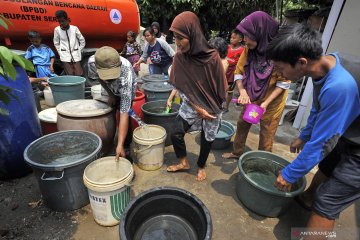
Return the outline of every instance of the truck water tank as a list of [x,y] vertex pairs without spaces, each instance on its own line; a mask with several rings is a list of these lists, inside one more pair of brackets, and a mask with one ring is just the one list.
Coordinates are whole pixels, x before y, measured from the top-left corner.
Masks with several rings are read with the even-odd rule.
[[94,0],[90,1],[84,0],[2,0],[0,13],[10,20],[14,24],[9,26],[9,31],[0,31],[0,45],[4,45],[10,48],[25,50],[30,45],[27,36],[28,30],[34,30],[39,32],[43,38],[43,42],[53,48],[53,37],[54,29],[58,24],[55,17],[56,10],[62,10],[66,11],[71,21],[70,24],[77,26],[86,40],[86,48],[95,48],[107,45],[115,48],[119,50],[126,41],[126,33],[131,30],[138,32],[140,27],[139,9],[135,0]]

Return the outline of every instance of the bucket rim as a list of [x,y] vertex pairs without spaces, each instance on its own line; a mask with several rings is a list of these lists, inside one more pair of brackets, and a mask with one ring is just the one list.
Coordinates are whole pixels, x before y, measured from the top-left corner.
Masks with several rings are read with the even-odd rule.
[[171,92],[173,90],[173,86],[172,85],[168,83],[164,81],[164,83],[167,83],[167,86],[169,86],[165,89],[154,89],[149,87],[149,84],[151,87],[151,84],[158,84],[162,82],[147,82],[143,84],[142,85],[142,89],[143,87],[144,91],[151,92]]
[[126,159],[121,157],[119,159],[117,162],[122,162],[129,166],[129,170],[123,177],[118,180],[109,182],[101,182],[101,183],[91,180],[86,174],[92,166],[101,163],[99,162],[112,161],[116,162],[115,159],[114,161],[115,156],[107,156],[105,157],[104,157],[97,159],[89,164],[88,164],[84,170],[83,179],[91,185],[101,186],[105,187],[106,186],[118,184],[128,179],[130,175],[134,172],[132,164]]
[[201,199],[200,199],[194,194],[184,189],[176,187],[166,186],[162,186],[160,187],[155,187],[144,191],[131,200],[127,206],[124,210],[122,215],[121,215],[119,227],[120,238],[124,237],[126,236],[125,227],[125,222],[127,217],[127,213],[132,209],[134,204],[141,199],[143,199],[147,194],[156,192],[160,192],[164,190],[176,192],[179,192],[192,198],[201,208],[205,217],[206,221],[206,226],[207,228],[205,234],[205,238],[206,240],[211,239],[212,235],[212,220],[211,215],[209,210],[206,206]]
[[[50,85],[59,86],[70,86],[83,84],[86,80],[84,77],[76,76],[71,76],[67,75],[69,76],[64,76],[50,77],[48,80],[49,85],[52,86]],[[81,81],[74,83],[56,83],[51,81],[52,79],[57,78],[67,78],[70,77],[76,77],[80,79],[81,77]]]
[[258,150],[256,151],[249,151],[245,153],[239,157],[238,166],[239,170],[241,173],[242,177],[244,177],[248,183],[249,183],[257,189],[259,189],[264,192],[268,194],[283,197],[291,198],[296,196],[303,192],[306,186],[306,179],[304,175],[302,178],[302,185],[297,190],[289,192],[275,192],[271,191],[264,187],[256,183],[256,182],[249,178],[242,167],[242,162],[247,159],[245,159],[246,156],[251,154],[258,153],[271,155],[281,159],[287,162],[287,164],[285,165],[281,163],[278,163],[285,166],[291,163],[287,161],[287,160],[273,153],[265,151]]
[[135,143],[143,145],[154,145],[161,144],[163,141],[164,143],[167,136],[167,134],[166,129],[161,126],[153,124],[148,124],[145,126],[155,127],[161,129],[164,133],[164,135],[160,137],[152,139],[151,140],[139,137],[136,134],[137,130],[143,128],[140,126],[138,127],[133,130],[133,139]]
[[[68,130],[66,131],[59,131],[54,133],[48,134],[30,143],[25,149],[23,154],[25,162],[32,167],[44,170],[53,171],[62,171],[67,168],[73,167],[81,164],[90,160],[99,153],[102,147],[102,141],[100,137],[96,134],[89,131],[81,130]],[[28,158],[28,152],[31,147],[44,139],[55,135],[59,135],[63,134],[71,132],[85,133],[94,136],[98,141],[98,145],[96,149],[90,154],[85,157],[81,158],[78,160],[70,163],[53,165],[46,164],[42,164],[35,162]]]
[[[230,138],[235,134],[236,130],[234,125],[228,121],[222,120],[221,121],[221,125],[223,125],[227,127],[232,131],[231,134],[225,137],[217,138],[216,136],[216,139],[226,139],[230,137]],[[221,126],[220,127],[221,129]]]
[[[49,108],[45,109],[38,113],[38,115],[39,119],[43,122],[50,123],[55,123],[56,125],[57,121],[57,114],[56,107],[51,107],[53,108]],[[45,114],[47,113],[55,115],[54,116],[54,118],[53,118],[47,117],[49,116]]]
[[[105,103],[94,99],[73,99],[75,100],[70,100],[59,103],[56,107],[56,110],[59,115],[67,117],[80,118],[96,117],[100,116],[104,116],[108,114],[114,110],[113,108],[109,106]],[[72,104],[76,104],[83,106],[83,105],[88,104],[96,104],[102,106],[104,106],[104,108],[96,109],[92,109],[91,111],[84,109],[83,112],[80,112],[81,109],[77,108],[78,112],[72,112],[65,108],[70,105],[71,106]],[[74,105],[72,105],[72,110],[76,109]]]
[[[151,103],[159,102],[163,102],[165,105],[166,107],[166,102],[168,101],[164,100],[153,100],[155,101],[150,101],[145,103],[141,106],[141,110],[145,113],[152,116],[157,116],[168,117],[173,116],[178,114],[179,110],[175,111],[177,112],[162,114],[150,112],[144,109],[144,106],[146,106],[150,104]],[[180,110],[180,104],[177,103],[172,103],[172,105],[175,104],[174,105],[179,107]]]

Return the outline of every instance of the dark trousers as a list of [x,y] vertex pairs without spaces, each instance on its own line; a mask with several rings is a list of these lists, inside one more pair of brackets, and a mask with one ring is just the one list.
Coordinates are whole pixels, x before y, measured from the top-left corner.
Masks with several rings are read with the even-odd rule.
[[[175,128],[171,135],[171,139],[173,144],[174,150],[177,157],[178,158],[182,158],[187,156],[185,143],[184,138],[185,133],[190,129],[191,125],[188,124],[182,117],[178,115],[175,121],[176,121]],[[200,154],[198,159],[197,164],[199,168],[204,168],[209,154],[211,149],[211,146],[213,141],[210,142],[205,139],[205,135],[204,131],[201,131],[201,137]]]

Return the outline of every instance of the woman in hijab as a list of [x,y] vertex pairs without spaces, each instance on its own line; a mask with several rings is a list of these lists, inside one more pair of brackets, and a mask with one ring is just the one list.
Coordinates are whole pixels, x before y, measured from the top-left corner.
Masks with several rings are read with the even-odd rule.
[[153,22],[151,25],[151,27],[154,31],[156,38],[163,38],[161,39],[166,40],[166,36],[160,32],[160,24],[157,22]]
[[179,160],[179,164],[169,166],[166,171],[173,172],[181,170],[188,170],[190,166],[187,156],[184,136],[186,132],[197,131],[201,130],[201,141],[200,152],[197,163],[199,169],[195,180],[202,181],[206,178],[205,165],[207,159],[213,142],[220,126],[222,111],[222,105],[226,98],[226,79],[224,70],[218,53],[215,49],[211,48],[203,35],[198,17],[192,12],[186,11],[175,17],[170,29],[174,34],[178,51],[175,56],[170,74],[170,82],[178,91],[183,101],[176,119],[176,127],[172,133],[171,137],[175,153]]
[[[274,69],[272,63],[266,59],[266,49],[269,43],[278,33],[279,25],[271,16],[261,11],[257,11],[247,16],[238,24],[237,29],[244,34],[244,39],[246,46],[238,61],[234,77],[241,96],[238,99],[238,103],[243,104],[254,103],[266,110],[260,122],[260,129],[259,150],[272,151],[273,141],[285,104],[287,96],[287,90],[290,86],[290,81],[286,80]],[[242,117],[244,113],[244,108],[239,117],[237,124],[237,130],[233,145],[233,152],[223,154],[223,158],[239,158],[244,152],[246,140],[251,124],[244,121]]]

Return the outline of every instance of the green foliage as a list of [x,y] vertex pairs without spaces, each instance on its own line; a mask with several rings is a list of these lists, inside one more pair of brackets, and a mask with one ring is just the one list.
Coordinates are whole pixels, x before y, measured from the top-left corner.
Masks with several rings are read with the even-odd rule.
[[212,30],[214,31],[218,31],[222,34],[229,32],[236,27],[236,26],[245,16],[254,11],[261,10],[269,13],[270,15],[275,9],[275,1],[261,0],[231,0],[233,1],[225,0],[143,0],[139,2],[139,6],[141,15],[154,21],[160,19],[160,16],[166,18],[170,26],[174,17],[178,14],[184,11],[192,11],[197,14],[201,22],[205,34],[208,38]]
[[[0,76],[7,81],[9,81],[9,77],[13,81],[15,81],[17,73],[14,64],[16,64],[28,71],[34,71],[34,67],[32,63],[28,60],[23,57],[18,55],[14,53],[4,46],[0,46]],[[9,104],[11,97],[17,99],[13,93],[14,89],[8,87],[0,84],[0,101],[4,102],[5,105]],[[8,29],[8,24],[12,25],[13,24],[2,15],[0,13],[0,25],[6,29]],[[9,113],[7,110],[0,107],[0,115],[8,115]]]

